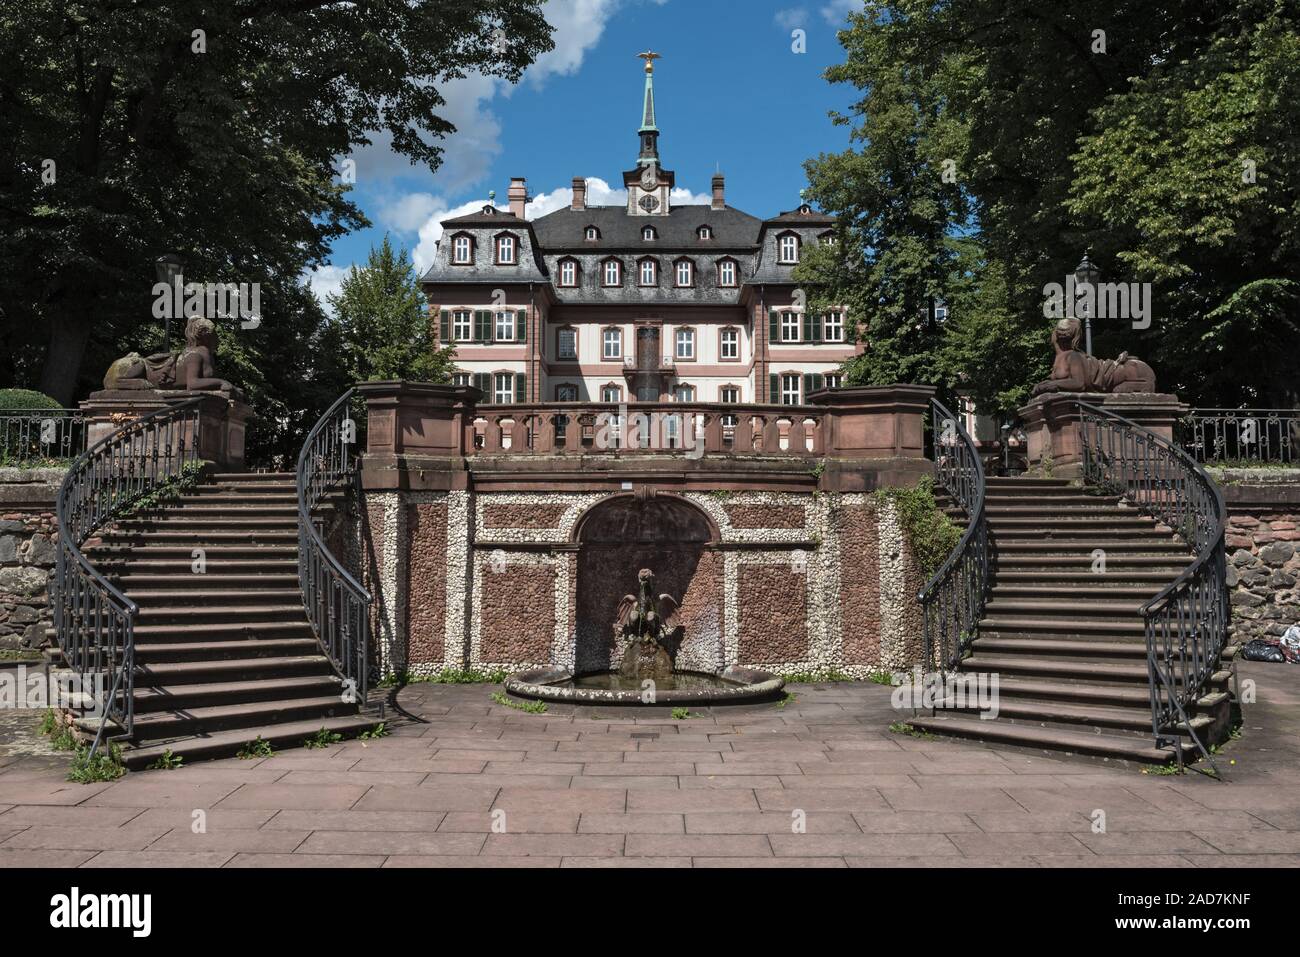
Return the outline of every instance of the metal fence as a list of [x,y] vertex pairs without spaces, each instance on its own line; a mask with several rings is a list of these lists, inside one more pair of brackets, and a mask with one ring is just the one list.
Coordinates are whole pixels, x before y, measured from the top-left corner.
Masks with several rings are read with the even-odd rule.
[[70,461],[86,450],[86,419],[81,411],[69,409],[0,409],[0,466],[27,466],[47,462]]
[[1300,409],[1193,409],[1181,422],[1180,444],[1197,462],[1205,464],[1242,465],[1300,465]]

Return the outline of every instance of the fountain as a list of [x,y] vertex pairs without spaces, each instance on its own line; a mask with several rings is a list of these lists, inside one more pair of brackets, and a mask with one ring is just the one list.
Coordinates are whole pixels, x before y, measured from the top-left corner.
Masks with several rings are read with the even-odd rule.
[[676,657],[684,636],[684,626],[678,621],[679,602],[667,593],[656,594],[654,571],[644,567],[638,573],[638,593],[623,596],[614,627],[616,640],[626,642],[619,669],[573,675],[568,669],[556,667],[532,669],[512,675],[504,684],[510,693],[524,697],[568,703],[658,705],[662,706],[701,705],[767,700],[779,695],[785,683],[775,675],[754,669],[732,666],[716,673],[676,669]]

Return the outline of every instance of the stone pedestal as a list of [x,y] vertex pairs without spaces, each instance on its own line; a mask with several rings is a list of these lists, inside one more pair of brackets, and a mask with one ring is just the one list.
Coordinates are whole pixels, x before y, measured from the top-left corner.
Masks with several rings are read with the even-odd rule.
[[200,397],[197,435],[185,435],[187,443],[196,443],[199,458],[212,462],[222,471],[242,471],[245,466],[245,435],[252,408],[231,393],[178,390],[102,390],[93,393],[79,405],[87,417],[87,442],[89,448],[128,422],[196,397]]
[[913,485],[921,476],[932,474],[933,464],[924,456],[924,432],[935,390],[928,385],[894,384],[885,386],[855,387],[818,391],[808,397],[808,403],[827,407],[831,414],[827,418],[826,463],[818,484],[822,491],[868,491],[883,485]]
[[1172,441],[1175,423],[1187,413],[1189,407],[1172,394],[1154,393],[1103,394],[1093,393],[1051,393],[1038,396],[1017,411],[1023,421],[1027,439],[1028,466],[1031,472],[1058,478],[1079,478],[1082,474],[1082,441],[1079,417],[1079,401],[1102,408]]

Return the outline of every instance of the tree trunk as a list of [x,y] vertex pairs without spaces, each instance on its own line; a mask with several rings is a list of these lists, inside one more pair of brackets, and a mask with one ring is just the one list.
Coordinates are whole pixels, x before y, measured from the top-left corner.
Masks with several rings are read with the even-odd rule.
[[72,404],[91,331],[91,313],[86,304],[78,299],[66,299],[51,316],[51,328],[49,344],[40,382],[40,390],[66,407]]

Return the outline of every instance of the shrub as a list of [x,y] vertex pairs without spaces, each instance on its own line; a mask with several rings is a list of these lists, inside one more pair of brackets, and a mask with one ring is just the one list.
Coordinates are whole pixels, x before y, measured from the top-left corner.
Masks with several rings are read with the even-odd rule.
[[0,390],[0,410],[55,410],[63,408],[60,404],[52,398],[37,391],[24,389],[10,388]]
[[[28,462],[41,457],[41,448],[36,439],[40,431],[38,426],[24,426],[15,420],[0,426],[0,465]],[[62,410],[60,404],[50,397],[32,389],[0,389],[0,412],[16,412],[54,410]]]

